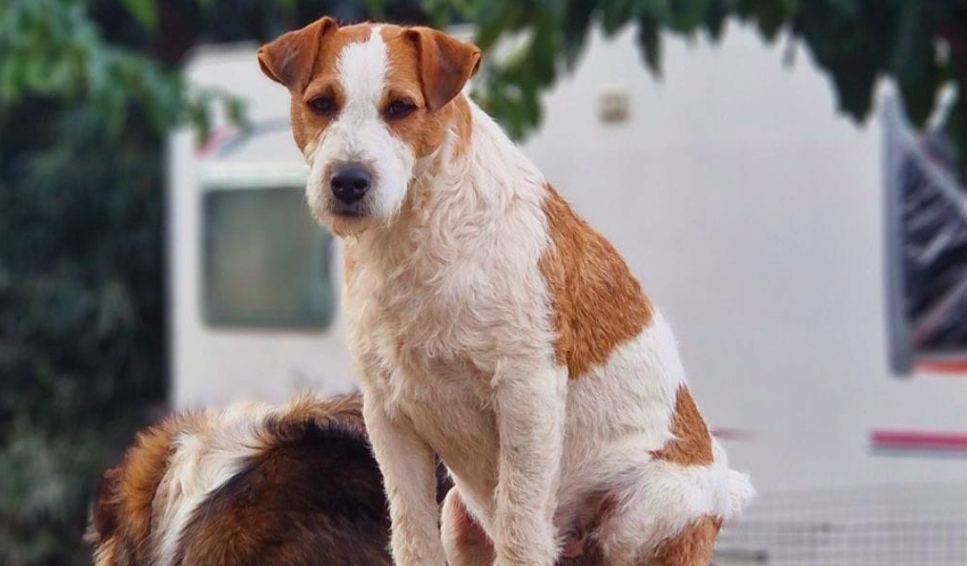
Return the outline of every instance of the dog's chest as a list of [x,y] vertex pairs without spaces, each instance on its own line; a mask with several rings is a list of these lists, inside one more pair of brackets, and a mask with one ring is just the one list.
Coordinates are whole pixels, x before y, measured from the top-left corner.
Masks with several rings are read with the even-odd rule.
[[347,323],[351,343],[357,354],[383,368],[392,368],[391,376],[384,378],[394,397],[420,394],[429,396],[444,395],[450,396],[469,388],[479,394],[485,394],[486,385],[493,370],[497,339],[491,325],[483,324],[482,319],[493,318],[494,301],[475,292],[465,277],[442,275],[429,282],[413,273],[401,272],[387,276],[376,270],[361,269],[348,282],[345,302]]
[[497,351],[497,338],[491,325],[481,324],[482,318],[494,317],[495,299],[467,289],[473,282],[457,274],[452,278],[440,277],[431,282],[419,281],[410,274],[388,277],[362,270],[348,281],[345,303],[347,325],[354,354],[362,361],[363,378],[371,390],[377,390],[388,409],[407,415],[423,437],[452,469],[470,472],[484,482],[493,461],[495,432],[490,404],[492,379]]

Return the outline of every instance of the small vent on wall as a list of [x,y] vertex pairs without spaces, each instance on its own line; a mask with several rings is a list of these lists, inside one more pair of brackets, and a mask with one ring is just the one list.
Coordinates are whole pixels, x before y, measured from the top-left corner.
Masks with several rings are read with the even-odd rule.
[[601,88],[599,96],[598,112],[600,121],[605,124],[617,124],[626,122],[629,117],[629,109],[630,103],[628,90],[624,86],[618,85],[606,85]]

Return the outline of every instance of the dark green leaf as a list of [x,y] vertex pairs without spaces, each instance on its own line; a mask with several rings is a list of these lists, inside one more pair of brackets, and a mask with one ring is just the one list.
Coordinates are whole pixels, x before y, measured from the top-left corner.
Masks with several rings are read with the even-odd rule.
[[641,53],[647,66],[656,76],[660,76],[662,71],[661,60],[661,40],[659,28],[655,22],[649,18],[642,18],[638,20],[637,40]]
[[613,35],[627,24],[632,14],[632,0],[599,0],[601,12],[601,23],[604,33],[609,36]]
[[122,4],[132,17],[140,23],[145,28],[151,30],[156,29],[158,16],[157,11],[157,7],[154,0],[121,0]]
[[769,41],[773,41],[788,18],[792,15],[793,7],[791,3],[787,0],[759,0],[755,14],[757,27],[764,38]]
[[670,0],[669,5],[670,7],[668,21],[668,25],[671,30],[681,33],[689,34],[695,31],[706,19],[710,4],[709,0]]
[[570,0],[567,5],[565,11],[562,34],[563,38],[563,54],[567,70],[573,70],[586,42],[592,23],[591,17],[595,7],[595,0]]
[[711,0],[705,18],[705,28],[712,39],[718,41],[721,37],[728,13],[727,0]]

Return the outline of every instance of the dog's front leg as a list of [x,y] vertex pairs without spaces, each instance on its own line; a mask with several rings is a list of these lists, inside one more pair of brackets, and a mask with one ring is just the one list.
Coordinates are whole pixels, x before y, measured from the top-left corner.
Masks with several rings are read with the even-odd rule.
[[500,444],[498,484],[496,490],[494,542],[497,566],[553,566],[558,553],[553,522],[564,435],[564,416],[566,400],[566,374],[564,369],[542,364],[501,363],[495,376],[495,410]]
[[412,423],[405,415],[397,414],[390,415],[376,393],[364,395],[364,417],[373,449],[382,474],[389,503],[391,522],[391,548],[395,566],[447,566],[438,524],[439,512],[436,500],[437,480],[436,470],[437,466],[436,457],[430,447],[417,435]]

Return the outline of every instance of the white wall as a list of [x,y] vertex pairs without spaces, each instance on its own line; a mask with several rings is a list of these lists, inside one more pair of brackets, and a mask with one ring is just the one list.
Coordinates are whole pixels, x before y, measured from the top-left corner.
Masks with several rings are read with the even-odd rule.
[[[871,457],[866,440],[872,428],[967,430],[967,380],[927,376],[903,382],[890,377],[887,369],[879,132],[875,121],[862,128],[837,115],[830,85],[800,50],[793,69],[783,67],[781,49],[765,47],[751,30],[732,27],[720,47],[677,40],[665,42],[664,78],[657,82],[643,68],[629,32],[610,45],[596,36],[577,74],[562,81],[548,98],[543,129],[525,148],[560,191],[624,253],[649,294],[676,329],[695,395],[713,426],[751,431],[753,439],[726,443],[735,466],[750,470],[760,490],[892,482],[963,481],[967,476],[967,460]],[[306,375],[306,383],[328,383],[335,389],[349,387],[341,335],[209,333],[199,324],[197,284],[197,207],[188,139],[183,133],[171,145],[175,161],[173,201],[175,401],[178,406],[256,397],[282,399]],[[260,75],[251,48],[189,68],[192,77],[231,85],[251,97],[254,118],[286,115],[287,93]],[[625,124],[603,125],[597,119],[598,94],[603,85],[628,89],[632,114]],[[279,155],[297,159],[291,139],[284,135],[251,158]]]
[[[967,479],[967,459],[935,460],[870,456],[867,442],[871,428],[967,431],[967,379],[929,376],[903,382],[891,377],[887,367],[880,133],[875,119],[864,127],[838,115],[830,84],[800,48],[793,68],[784,67],[782,48],[765,46],[752,30],[731,26],[721,47],[712,47],[705,41],[665,41],[664,76],[659,82],[643,70],[630,32],[608,46],[597,37],[576,75],[560,83],[547,99],[545,127],[526,148],[557,188],[627,256],[645,288],[675,327],[695,395],[713,426],[752,431],[753,440],[726,443],[735,465],[752,470],[754,482],[763,490],[843,484]],[[631,95],[631,117],[624,125],[606,125],[596,121],[599,86],[623,86]]]

